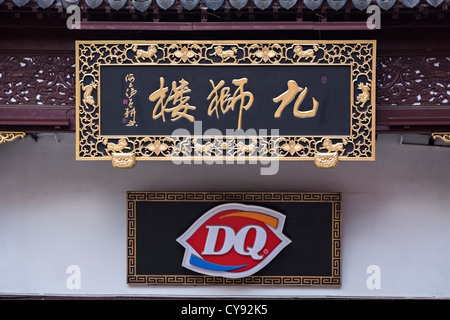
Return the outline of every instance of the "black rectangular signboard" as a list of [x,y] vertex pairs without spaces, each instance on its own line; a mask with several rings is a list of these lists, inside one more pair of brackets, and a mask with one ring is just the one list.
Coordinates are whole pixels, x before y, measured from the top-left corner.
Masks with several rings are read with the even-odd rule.
[[335,167],[340,160],[356,160],[373,161],[375,156],[375,90],[376,42],[372,40],[306,41],[301,40],[251,41],[78,41],[76,47],[77,160],[111,160],[116,167],[132,167],[137,160],[186,160],[223,161],[248,160],[313,160],[317,166],[326,168]]
[[[115,66],[108,65],[100,67],[100,79],[101,121],[100,132],[102,136],[171,136],[175,130],[182,128],[194,135],[194,121],[201,121],[202,130],[215,129],[225,135],[230,130],[239,134],[238,129],[242,129],[242,135],[250,129],[258,133],[263,129],[270,135],[272,129],[278,129],[280,135],[313,135],[346,136],[350,135],[350,89],[351,69],[350,65],[323,66],[301,65],[280,66],[266,65],[256,67],[252,66],[194,65],[181,67],[176,65],[140,66]],[[313,108],[313,98],[319,102],[315,116],[299,118],[292,115],[296,99],[285,107],[278,118],[274,116],[280,105],[272,100],[288,90],[288,82],[293,78],[300,87],[306,87],[308,91],[298,109],[304,112]],[[187,113],[180,116],[184,110],[180,108],[179,113],[172,113],[173,105],[172,101],[167,102],[174,81],[177,89],[181,80],[185,81],[187,92],[179,99],[186,98]],[[220,101],[217,109],[215,101],[221,100],[222,88],[228,88],[228,99],[237,91],[235,109],[223,112]],[[128,75],[133,75],[133,88],[136,93],[133,97],[134,124],[130,125],[130,117],[123,116],[129,104],[127,94],[129,87]],[[149,96],[160,89],[161,85],[166,89],[164,102],[158,104],[159,99],[155,94],[155,101],[150,101]],[[246,79],[242,87],[247,96],[240,93],[240,86],[232,84],[240,79]],[[244,98],[242,113],[240,108]],[[222,81],[223,85],[215,91]]]
[[[127,226],[128,234],[127,240],[128,258],[127,279],[129,284],[184,285],[281,285],[308,286],[341,286],[341,193],[334,193],[234,192],[128,192]],[[266,212],[275,211],[286,217],[279,225],[279,236],[289,238],[288,243],[263,267],[251,275],[245,276],[229,277],[226,272],[222,275],[200,268],[192,270],[182,265],[187,253],[179,239],[189,231],[192,240],[201,229],[194,225],[210,211],[225,206],[243,206],[247,208],[262,208]],[[263,255],[268,253],[266,249],[262,249],[250,257],[251,248],[257,245],[247,238],[245,247],[239,247],[237,234],[234,239],[234,246],[228,251],[241,252],[240,261],[248,261],[254,259],[251,263],[265,263]],[[204,242],[200,244],[196,260],[215,258],[216,263],[222,259],[221,265],[233,265],[232,261],[223,260],[218,251],[226,245],[217,240],[215,256],[203,254],[208,250]],[[226,229],[225,225],[233,219],[219,219],[219,228]],[[277,234],[262,237],[265,243],[277,238]],[[239,221],[252,221],[256,219],[243,218],[241,210]],[[268,226],[268,233],[277,230]],[[239,228],[234,225],[234,231],[238,234]],[[211,218],[204,225],[213,224]],[[247,237],[252,238],[249,231]],[[267,219],[266,224],[272,224]]]

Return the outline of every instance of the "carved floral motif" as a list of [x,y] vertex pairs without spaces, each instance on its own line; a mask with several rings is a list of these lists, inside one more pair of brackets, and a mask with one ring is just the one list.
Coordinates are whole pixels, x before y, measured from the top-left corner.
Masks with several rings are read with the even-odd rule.
[[0,105],[75,105],[75,60],[74,56],[52,56],[48,55],[30,56],[19,56],[21,55],[10,56],[0,55]]
[[438,106],[450,104],[450,83],[448,79],[450,72],[450,57],[403,56],[394,56],[390,57],[380,57],[377,62],[377,91],[376,93],[377,105],[400,106]]

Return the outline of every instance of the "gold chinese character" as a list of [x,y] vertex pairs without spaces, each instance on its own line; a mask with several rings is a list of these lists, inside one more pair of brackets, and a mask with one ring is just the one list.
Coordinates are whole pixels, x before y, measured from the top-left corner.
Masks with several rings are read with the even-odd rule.
[[[187,119],[192,122],[195,120],[194,116],[188,114],[188,111],[197,109],[193,106],[192,106],[187,103],[190,98],[191,97],[183,95],[192,91],[188,87],[189,82],[188,82],[183,79],[179,81],[180,85],[178,86],[176,85],[176,81],[172,81],[172,88],[166,100],[166,94],[168,90],[168,87],[164,87],[164,83],[165,81],[163,77],[160,77],[160,88],[149,95],[149,100],[153,102],[157,100],[157,102],[153,110],[153,119],[157,119],[157,118],[161,117],[165,123],[165,112],[171,112],[171,121],[175,121],[183,117]],[[171,108],[167,108],[167,105],[171,100],[173,107]]]
[[308,111],[299,111],[299,108],[305,97],[307,93],[308,89],[307,87],[303,88],[299,87],[295,80],[289,80],[287,84],[289,89],[285,92],[272,100],[276,103],[282,101],[280,105],[276,111],[274,117],[279,118],[281,114],[284,109],[295,97],[299,92],[301,92],[294,104],[293,113],[295,117],[302,118],[308,118],[313,117],[316,115],[319,104],[313,96],[313,108]]
[[[234,111],[235,104],[240,100],[239,112],[238,125],[238,129],[241,129],[242,115],[242,111],[245,110],[247,111],[252,105],[254,98],[253,94],[250,92],[244,91],[244,85],[248,82],[248,78],[243,78],[239,79],[235,79],[231,82],[238,87],[234,92],[233,96],[230,96],[230,88],[226,87],[222,88],[226,82],[222,79],[216,86],[212,80],[209,80],[213,87],[213,89],[208,96],[206,100],[210,100],[212,98],[211,102],[208,108],[208,115],[210,116],[215,113],[218,120],[219,116],[219,106],[221,111],[223,115],[230,110]],[[246,98],[248,98],[248,102],[246,105],[245,102]]]
[[126,91],[126,95],[130,100],[137,92],[137,90],[133,88],[132,84],[130,82],[130,86],[129,86]]
[[133,126],[137,125],[135,120],[136,110],[133,106],[132,108],[126,108],[124,116],[127,118],[132,117],[132,121],[131,119],[126,126]]
[[125,81],[129,82],[133,82],[135,81],[134,74],[130,73],[132,74],[127,74],[125,77]]

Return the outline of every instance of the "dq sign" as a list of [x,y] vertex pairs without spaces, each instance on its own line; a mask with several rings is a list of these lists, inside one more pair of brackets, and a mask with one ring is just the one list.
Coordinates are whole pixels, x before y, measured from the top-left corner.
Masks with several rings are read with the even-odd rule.
[[256,206],[231,203],[217,206],[207,212],[201,217],[181,236],[176,240],[186,248],[182,264],[183,267],[202,274],[232,278],[239,278],[249,276],[260,270],[266,265],[286,246],[291,242],[282,232],[284,224],[285,216],[278,212],[267,208]]

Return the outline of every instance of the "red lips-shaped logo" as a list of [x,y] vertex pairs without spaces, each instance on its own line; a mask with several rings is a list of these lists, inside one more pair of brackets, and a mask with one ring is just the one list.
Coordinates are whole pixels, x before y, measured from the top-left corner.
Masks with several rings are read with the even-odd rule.
[[176,240],[186,248],[182,265],[190,270],[207,275],[221,276],[231,278],[239,278],[251,275],[260,270],[266,265],[287,245],[291,242],[282,232],[285,216],[279,212],[263,207],[231,203],[217,206],[207,212],[201,217],[181,236]]

